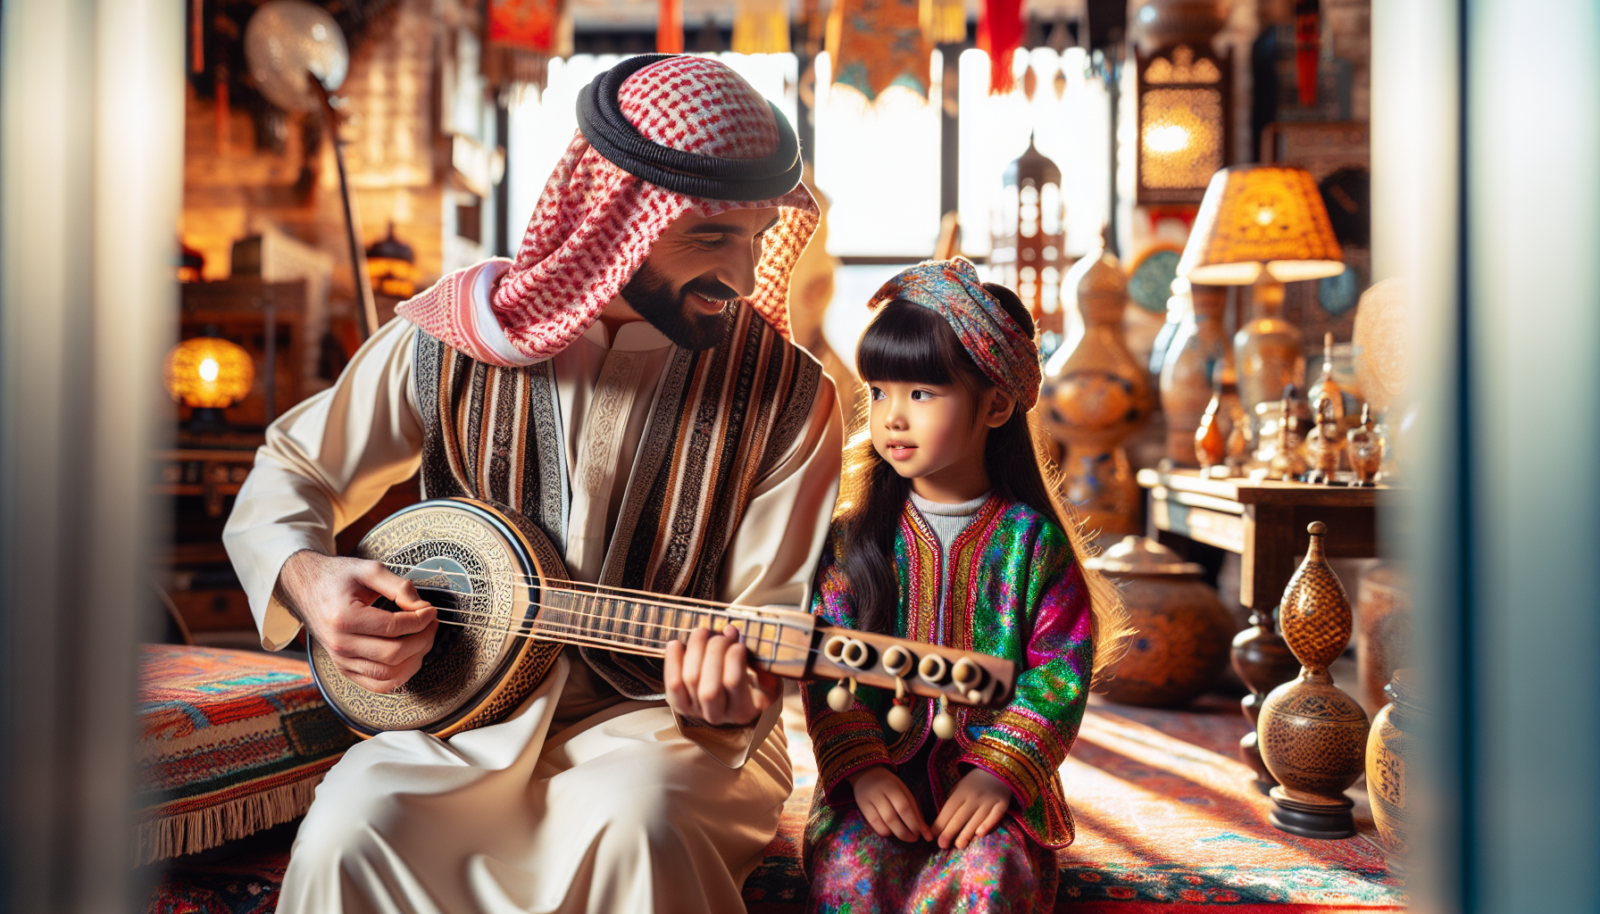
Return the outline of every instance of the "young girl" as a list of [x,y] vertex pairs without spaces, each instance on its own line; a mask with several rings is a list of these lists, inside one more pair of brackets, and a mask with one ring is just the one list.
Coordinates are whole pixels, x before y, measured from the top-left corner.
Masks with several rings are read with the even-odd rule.
[[878,310],[858,346],[857,367],[870,393],[868,422],[848,448],[840,507],[818,570],[812,611],[836,624],[981,652],[1016,661],[1019,672],[1013,699],[1002,709],[949,708],[956,725],[953,739],[933,735],[937,705],[928,699],[910,698],[911,727],[901,734],[887,725],[894,694],[863,686],[847,711],[833,711],[826,698],[832,682],[806,685],[804,700],[819,767],[819,785],[803,848],[813,911],[823,914],[918,911],[1047,912],[1053,908],[1057,881],[1055,850],[1073,841],[1073,825],[1057,772],[1078,732],[1092,676],[1119,653],[1127,617],[1111,587],[1076,562],[1083,553],[1071,516],[1056,501],[1027,418],[1038,397],[1041,376],[1031,320],[1018,297],[1002,286],[981,283],[971,262],[929,261],[896,275],[868,304]]

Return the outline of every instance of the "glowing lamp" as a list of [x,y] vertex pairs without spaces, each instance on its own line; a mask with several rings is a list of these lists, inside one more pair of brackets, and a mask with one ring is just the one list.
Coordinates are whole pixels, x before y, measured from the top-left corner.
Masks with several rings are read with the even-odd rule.
[[243,399],[252,389],[255,374],[253,360],[245,349],[227,340],[211,337],[198,337],[181,341],[167,356],[164,377],[166,389],[173,398],[194,410],[193,421],[196,425],[222,425],[221,410]]
[[400,299],[410,299],[415,293],[418,275],[413,248],[396,238],[393,221],[390,221],[386,236],[366,250],[367,270],[374,294]]
[[1277,402],[1285,386],[1292,383],[1304,389],[1304,353],[1299,329],[1283,318],[1284,282],[1326,278],[1344,272],[1343,256],[1318,187],[1309,171],[1281,165],[1240,165],[1221,170],[1211,180],[1177,269],[1179,276],[1204,285],[1255,285],[1250,295],[1256,311],[1250,320],[1242,321],[1234,342],[1240,394],[1249,415],[1259,416],[1259,407]]

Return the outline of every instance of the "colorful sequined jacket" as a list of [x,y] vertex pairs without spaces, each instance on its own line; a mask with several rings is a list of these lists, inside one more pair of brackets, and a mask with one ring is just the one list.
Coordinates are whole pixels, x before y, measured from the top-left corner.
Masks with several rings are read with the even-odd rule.
[[[1004,780],[1015,794],[1010,813],[1042,846],[1061,847],[1072,842],[1075,831],[1058,774],[1079,729],[1087,701],[1093,654],[1090,604],[1087,587],[1063,529],[1031,507],[992,496],[951,544],[949,567],[945,567],[938,538],[909,501],[894,546],[900,593],[895,635],[1015,660],[1020,671],[1012,701],[1001,709],[952,708],[958,723],[957,735],[931,752],[927,779],[940,806],[970,766],[981,768]],[[894,696],[886,690],[860,686],[852,710],[833,712],[826,701],[831,681],[806,684],[803,696],[819,768],[819,782],[831,804],[850,802],[847,776],[875,764],[904,765],[931,738],[936,705],[931,699],[912,698],[912,727],[902,735],[889,728],[885,719]],[[818,568],[811,611],[832,623],[854,628],[857,617],[850,590],[836,563],[842,540],[837,521]]]

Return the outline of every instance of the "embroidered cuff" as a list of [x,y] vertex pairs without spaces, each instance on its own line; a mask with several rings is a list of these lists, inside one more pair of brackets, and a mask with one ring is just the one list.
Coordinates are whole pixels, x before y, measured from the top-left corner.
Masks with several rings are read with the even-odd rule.
[[845,712],[829,712],[812,721],[810,729],[817,759],[819,783],[830,801],[840,801],[837,791],[850,775],[876,764],[892,765],[877,719],[869,712],[860,708]]

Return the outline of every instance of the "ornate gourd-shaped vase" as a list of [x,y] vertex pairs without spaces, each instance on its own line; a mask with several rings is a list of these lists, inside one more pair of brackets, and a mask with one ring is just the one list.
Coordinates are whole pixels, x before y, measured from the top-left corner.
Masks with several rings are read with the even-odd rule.
[[1234,343],[1240,393],[1247,415],[1255,418],[1260,404],[1277,402],[1285,385],[1304,385],[1305,363],[1301,331],[1283,316],[1283,285],[1274,281],[1259,281],[1252,287],[1253,315],[1235,334]]
[[1084,560],[1085,567],[1102,572],[1120,587],[1125,605],[1137,632],[1112,681],[1106,686],[1105,697],[1118,703],[1156,707],[1180,707],[1214,686],[1228,663],[1229,642],[1236,625],[1214,589],[1202,580],[1202,566],[1182,561],[1178,554],[1149,538],[1128,536],[1101,554]]
[[1174,299],[1185,295],[1192,300],[1192,306],[1179,325],[1162,365],[1159,383],[1161,405],[1166,418],[1169,456],[1178,466],[1196,466],[1196,432],[1213,394],[1212,380],[1228,346],[1223,319],[1226,302],[1226,288],[1215,286],[1189,286],[1186,279],[1175,282]]
[[1113,538],[1139,533],[1140,493],[1122,441],[1147,420],[1154,404],[1148,371],[1127,349],[1122,323],[1127,304],[1127,280],[1114,256],[1103,251],[1089,256],[1089,265],[1081,270],[1075,265],[1068,278],[1077,278],[1077,298],[1085,326],[1083,336],[1069,353],[1058,352],[1046,365],[1043,396],[1049,404],[1048,428],[1066,447],[1063,465],[1066,497],[1081,511],[1086,529]]
[[1359,702],[1335,686],[1327,669],[1349,644],[1353,626],[1351,607],[1340,581],[1327,563],[1323,543],[1326,525],[1316,520],[1307,527],[1311,536],[1308,554],[1286,589],[1278,612],[1284,640],[1303,666],[1298,677],[1273,689],[1262,704],[1257,725],[1260,750],[1265,765],[1279,784],[1269,792],[1275,804],[1269,819],[1276,828],[1302,837],[1328,839],[1354,837],[1353,802],[1343,793],[1363,774],[1369,721]]

